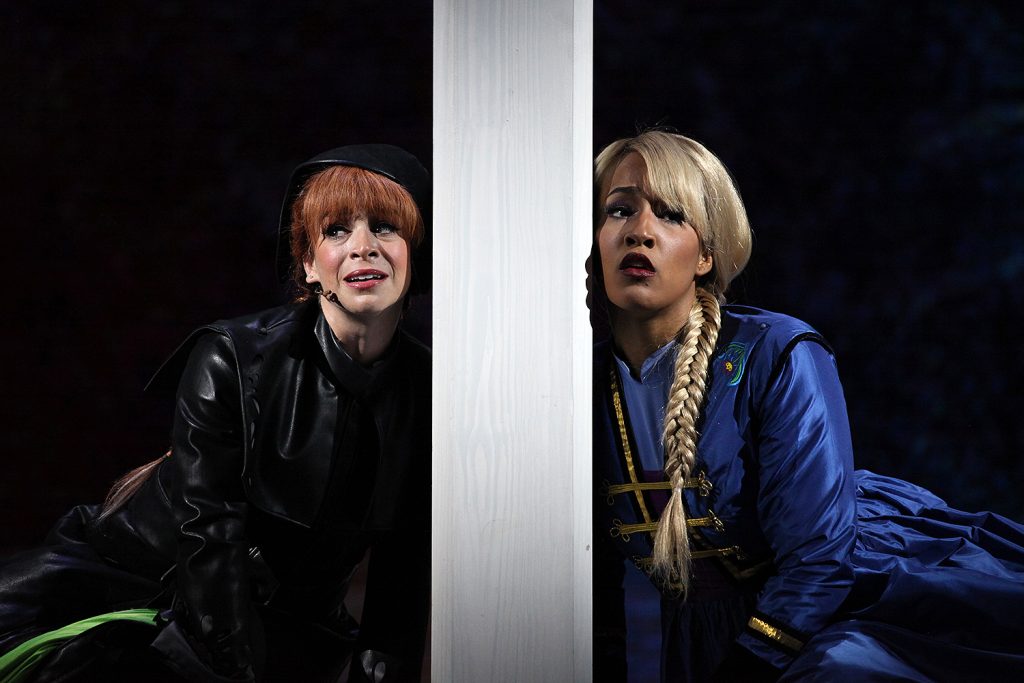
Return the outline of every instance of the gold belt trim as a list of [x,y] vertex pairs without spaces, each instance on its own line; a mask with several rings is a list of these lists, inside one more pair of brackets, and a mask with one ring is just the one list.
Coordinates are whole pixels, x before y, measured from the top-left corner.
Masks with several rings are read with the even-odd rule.
[[748,627],[776,642],[790,650],[799,651],[803,646],[802,642],[784,632],[780,629],[755,616],[748,621]]
[[[692,551],[690,556],[692,560],[721,557],[725,556],[734,555],[739,559],[745,556],[739,545],[729,546],[730,547],[702,550]],[[650,557],[641,557],[635,556],[631,559],[637,567],[645,571],[650,571],[654,560]]]
[[725,526],[721,519],[709,508],[707,517],[687,518],[686,523],[688,528],[707,527],[713,528],[719,532],[724,531]]
[[646,532],[655,532],[659,523],[654,522],[631,524],[623,523],[617,519],[613,521],[613,526],[610,530],[610,533],[613,538],[620,538],[624,541],[629,541],[630,537],[633,533]]
[[[632,493],[640,491],[661,490],[671,490],[671,484],[668,480],[657,482],[635,482],[620,484],[605,484],[608,505],[612,505],[614,496],[626,493]],[[685,478],[682,483],[682,489],[697,489],[698,496],[705,497],[710,495],[713,485],[706,477],[705,472],[700,472],[698,476]]]
[[690,555],[692,560],[714,557],[719,557],[733,555],[739,559],[745,557],[739,545],[735,545],[724,548],[705,550],[692,551]]
[[[658,522],[648,522],[632,524],[627,524],[618,519],[614,519],[610,533],[613,538],[620,538],[627,543],[632,533],[648,532],[653,533],[657,530]],[[707,517],[687,518],[686,522],[687,528],[710,527],[720,531],[724,531],[724,523],[710,509]]]

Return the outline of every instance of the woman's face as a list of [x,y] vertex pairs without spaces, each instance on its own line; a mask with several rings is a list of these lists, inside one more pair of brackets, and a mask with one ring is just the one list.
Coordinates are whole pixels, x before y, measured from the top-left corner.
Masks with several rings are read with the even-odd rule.
[[700,240],[693,227],[684,221],[682,215],[669,211],[659,199],[647,195],[642,188],[646,186],[646,164],[637,153],[629,153],[616,167],[602,197],[604,212],[597,234],[605,290],[613,311],[644,319],[659,318],[680,327],[688,317],[698,276],[709,273],[712,266],[711,255],[703,255]]
[[312,258],[305,260],[306,282],[320,284],[326,296],[330,291],[337,295],[337,303],[347,312],[357,317],[375,316],[400,306],[411,282],[410,254],[411,250],[408,242],[393,225],[379,220],[369,221],[365,215],[358,215],[345,223],[334,223],[326,228],[321,238],[315,242]]

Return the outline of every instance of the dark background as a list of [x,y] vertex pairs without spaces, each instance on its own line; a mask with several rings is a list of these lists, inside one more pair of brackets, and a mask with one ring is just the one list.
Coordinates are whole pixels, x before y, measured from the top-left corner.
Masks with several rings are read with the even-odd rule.
[[730,299],[788,313],[814,324],[834,345],[847,398],[857,465],[925,485],[957,508],[990,509],[1024,520],[1024,457],[1024,419],[1020,397],[1024,371],[1021,317],[1024,298],[1024,43],[1021,4],[969,1],[925,2],[708,2],[597,2],[595,29],[595,136],[600,146],[637,126],[666,123],[706,144],[728,165],[741,189],[756,236],[751,265],[730,292]]
[[[633,132],[638,125],[668,124],[708,145],[735,173],[756,232],[754,258],[731,298],[804,318],[834,344],[847,393],[858,465],[921,483],[958,507],[992,509],[1024,520],[1024,459],[1017,457],[1024,435],[1018,395],[1024,369],[1019,319],[1024,281],[1024,231],[1020,231],[1024,177],[1024,80],[1021,11],[1008,2],[708,2],[597,2],[595,9],[595,147]],[[1,550],[36,544],[54,519],[74,503],[99,500],[115,476],[166,449],[170,404],[141,396],[146,379],[189,330],[205,322],[274,305],[284,299],[273,275],[273,234],[288,173],[297,162],[338,143],[385,141],[405,146],[429,165],[431,133],[431,8],[428,2],[290,4],[288,9],[166,0],[139,4],[42,2],[0,9],[4,239],[3,461]]]

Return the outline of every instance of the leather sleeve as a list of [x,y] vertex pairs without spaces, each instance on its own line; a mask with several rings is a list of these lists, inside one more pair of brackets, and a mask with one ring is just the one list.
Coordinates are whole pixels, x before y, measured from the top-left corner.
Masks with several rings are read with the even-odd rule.
[[832,355],[817,340],[796,340],[778,362],[759,406],[759,424],[756,437],[759,468],[758,512],[763,534],[773,549],[776,574],[768,579],[759,595],[755,611],[737,642],[777,669],[784,670],[809,636],[822,628],[844,600],[852,584],[853,575],[848,560],[855,538],[855,495],[852,472],[852,448],[844,397]]
[[421,669],[430,603],[430,533],[427,527],[394,532],[371,548],[363,616],[349,678],[350,682],[374,681],[418,683],[421,679]]
[[210,332],[199,339],[191,353],[179,384],[172,434],[172,455],[168,462],[174,469],[178,485],[170,493],[178,524],[176,616],[197,653],[218,675],[241,680],[253,679],[254,668],[252,639],[256,620],[251,611],[246,526],[247,506],[241,479],[243,460],[243,433],[236,357],[228,336]]

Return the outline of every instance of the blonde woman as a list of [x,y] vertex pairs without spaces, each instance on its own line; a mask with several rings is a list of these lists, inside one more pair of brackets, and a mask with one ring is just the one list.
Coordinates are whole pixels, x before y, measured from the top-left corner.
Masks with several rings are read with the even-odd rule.
[[1024,676],[1024,647],[1018,637],[1024,628],[1024,530],[997,515],[958,513],[920,487],[854,469],[844,397],[829,344],[810,326],[791,317],[754,308],[723,305],[728,287],[751,257],[751,231],[739,193],[722,163],[697,141],[667,132],[651,131],[610,144],[596,159],[595,299],[606,308],[612,338],[595,349],[595,671],[597,680],[625,680],[624,562],[632,562],[649,575],[662,594],[662,681],[745,680],[999,680]]

